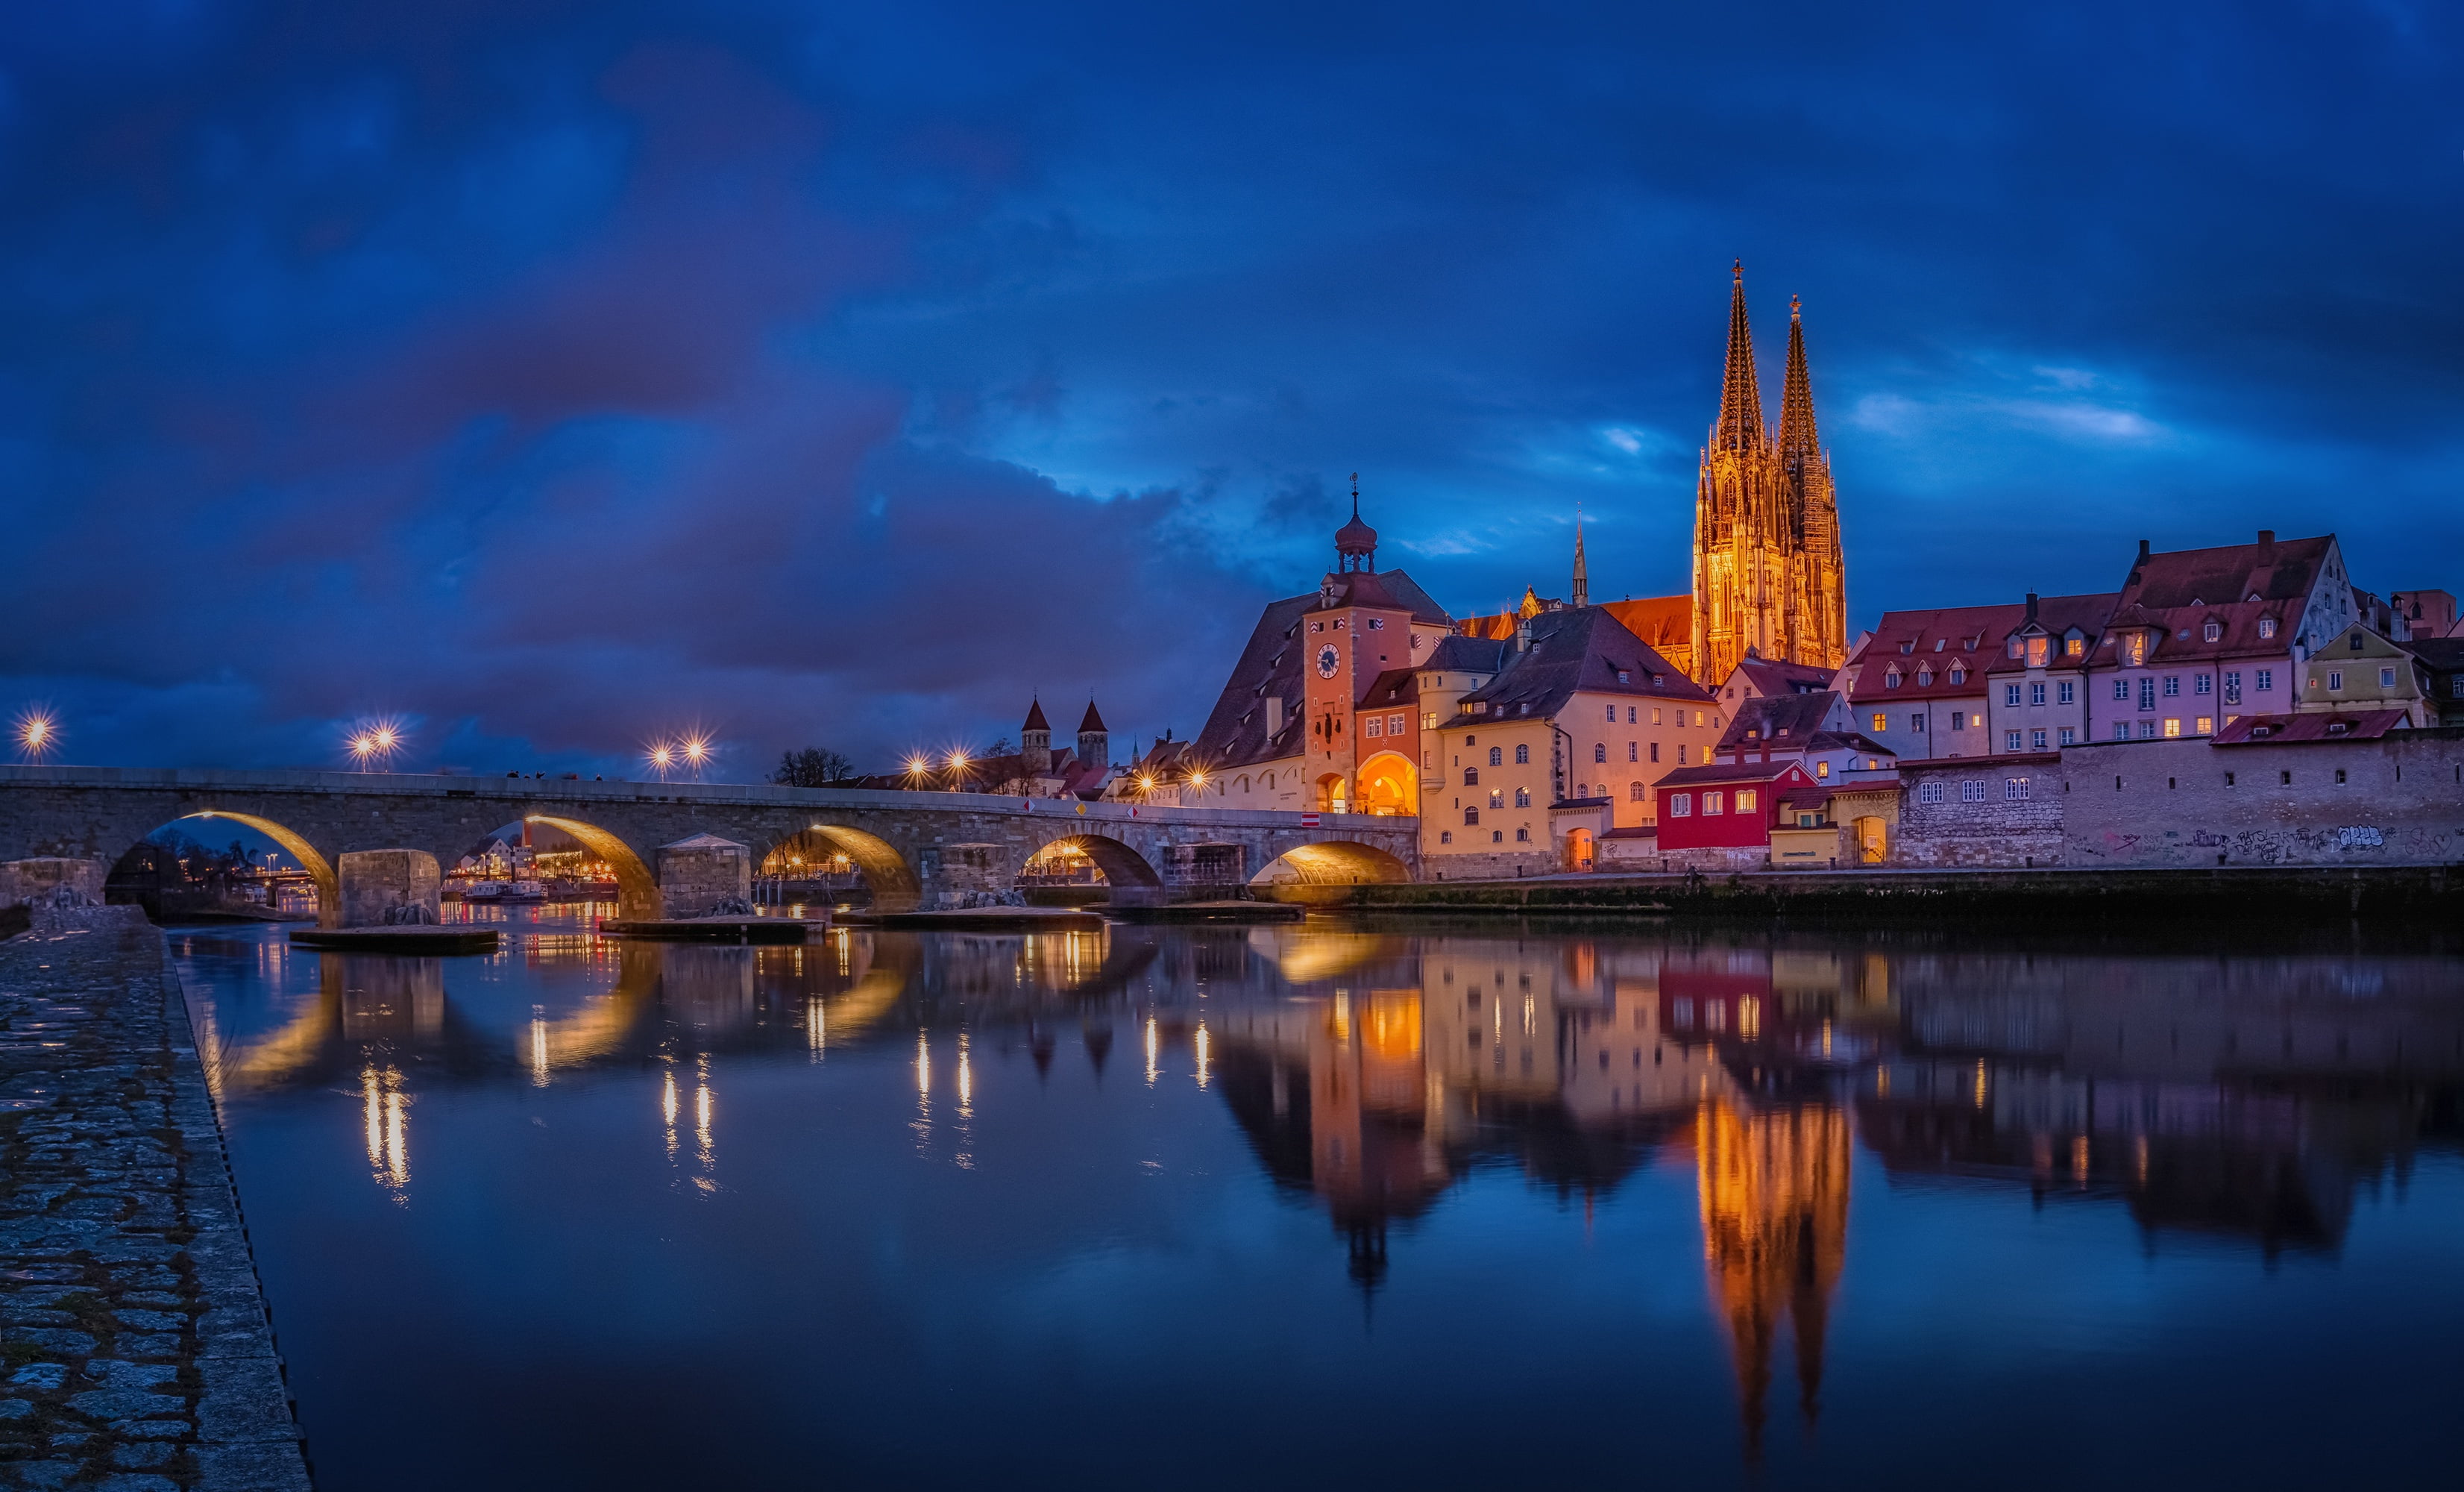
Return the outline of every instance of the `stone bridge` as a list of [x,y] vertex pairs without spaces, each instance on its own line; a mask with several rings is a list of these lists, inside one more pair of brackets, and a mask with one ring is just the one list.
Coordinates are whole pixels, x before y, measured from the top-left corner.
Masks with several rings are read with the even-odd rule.
[[[690,914],[708,893],[708,876],[683,842],[707,835],[746,848],[736,874],[791,841],[821,842],[852,860],[883,907],[928,903],[943,892],[1009,888],[1032,856],[1062,840],[1079,847],[1104,873],[1116,901],[1152,901],[1214,894],[1261,879],[1329,882],[1413,880],[1419,865],[1417,818],[1168,807],[957,793],[286,770],[143,769],[0,766],[0,862],[56,857],[113,865],[151,833],[182,818],[231,819],[268,834],[316,879],[328,926],[377,921],[376,902],[403,898],[403,862],[424,862],[429,899],[437,865],[450,867],[496,831],[518,821],[549,825],[573,836],[615,868],[623,917]],[[191,835],[210,844],[210,825],[195,825]],[[368,879],[366,898],[352,882]]]

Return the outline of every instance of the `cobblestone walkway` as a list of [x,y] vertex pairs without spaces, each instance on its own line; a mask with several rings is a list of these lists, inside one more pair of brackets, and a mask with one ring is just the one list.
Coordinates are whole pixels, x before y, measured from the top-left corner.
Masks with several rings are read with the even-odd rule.
[[308,1488],[305,1461],[184,1004],[160,934],[128,907],[82,913],[91,927],[31,932],[0,944],[0,1487],[99,1487],[111,1492]]

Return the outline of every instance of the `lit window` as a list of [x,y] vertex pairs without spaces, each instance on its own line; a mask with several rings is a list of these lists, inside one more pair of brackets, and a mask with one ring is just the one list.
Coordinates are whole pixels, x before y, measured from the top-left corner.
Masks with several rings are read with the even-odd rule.
[[1758,801],[1758,789],[1738,789],[1734,794],[1734,808],[1739,814],[1756,812]]
[[1501,809],[1505,806],[1503,790],[1491,790],[1488,794],[1488,807],[1492,809]]
[[2212,717],[2201,716],[2196,718],[2195,733],[2204,736],[2212,733]]
[[1871,718],[1871,729],[1878,734],[1887,731],[1886,718],[1884,714],[1876,711]]
[[2083,656],[2085,649],[2083,636],[2074,635],[2065,639],[2064,648],[2064,656],[2070,657],[2079,657]]
[[2262,638],[2273,638],[2277,632],[2277,619],[2272,617],[2262,617],[2258,624],[2258,635]]
[[2176,738],[2182,734],[2182,721],[2178,718],[2167,718],[2164,724],[2164,735],[2167,738]]
[[1706,791],[1703,795],[1703,812],[1706,816],[1723,814],[1725,811],[1725,795],[1722,791]]
[[1690,816],[1692,813],[1692,794],[1683,792],[1668,795],[1666,802],[1668,814],[1673,817],[1682,817]]
[[1818,761],[1815,765],[1815,774],[1818,779],[1827,779],[1831,772],[1831,764],[1827,761]]
[[1662,724],[1662,712],[1661,707],[1655,706],[1652,710],[1651,723],[1656,725]]
[[2050,648],[2050,638],[2043,636],[2034,636],[2026,640],[2027,663],[2033,667],[2043,667],[2048,660]]
[[1421,724],[1423,729],[1435,729],[1438,724],[1438,715],[1434,712],[1423,712]]
[[2211,619],[2205,623],[2203,630],[2203,636],[2205,641],[2213,642],[2219,640],[2222,635],[2222,624],[2218,621]]

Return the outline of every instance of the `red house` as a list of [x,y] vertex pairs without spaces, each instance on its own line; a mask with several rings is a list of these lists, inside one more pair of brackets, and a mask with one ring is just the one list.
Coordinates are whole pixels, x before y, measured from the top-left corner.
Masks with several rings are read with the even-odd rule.
[[[1678,768],[1663,775],[1657,784],[1658,847],[1662,856],[1674,856],[1686,851],[1753,852],[1767,858],[1771,829],[1778,820],[1782,796],[1793,791],[1814,789],[1818,785],[1797,761],[1783,761],[1715,764]],[[1734,857],[1746,861],[1755,857],[1742,854]]]

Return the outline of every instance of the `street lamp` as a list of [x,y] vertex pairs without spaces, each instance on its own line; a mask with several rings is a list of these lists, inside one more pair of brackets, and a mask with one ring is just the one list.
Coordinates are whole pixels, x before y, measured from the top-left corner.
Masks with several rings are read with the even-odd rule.
[[922,753],[912,755],[907,764],[909,776],[913,785],[919,788],[927,781],[930,769],[930,762]]
[[964,781],[962,773],[970,759],[963,749],[954,749],[948,755],[948,765],[951,775],[951,791],[956,791],[960,790]]
[[646,753],[647,761],[653,771],[661,781],[665,782],[676,760],[676,750],[671,743],[664,741],[653,742]]

